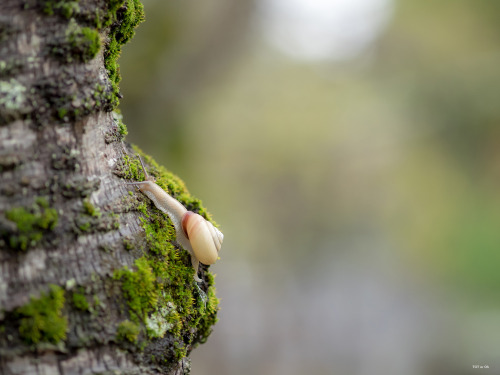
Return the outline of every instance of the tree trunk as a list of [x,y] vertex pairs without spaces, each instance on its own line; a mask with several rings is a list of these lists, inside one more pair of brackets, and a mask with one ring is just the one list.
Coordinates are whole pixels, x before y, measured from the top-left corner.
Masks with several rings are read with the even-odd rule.
[[[116,61],[122,45],[132,37],[134,28],[143,19],[142,6],[137,0],[24,1],[2,0],[0,16],[0,374],[91,374],[95,373],[152,374],[185,374],[189,372],[189,353],[195,345],[206,340],[216,319],[217,305],[213,277],[204,265],[201,273],[202,283],[195,284],[189,254],[176,243],[172,223],[147,198],[124,183],[144,179],[135,154],[141,152],[122,142],[127,130],[115,110],[120,95],[118,89],[119,75]],[[200,201],[190,196],[181,180],[161,168],[150,158],[143,154],[149,172],[158,184],[188,208],[210,219]]]

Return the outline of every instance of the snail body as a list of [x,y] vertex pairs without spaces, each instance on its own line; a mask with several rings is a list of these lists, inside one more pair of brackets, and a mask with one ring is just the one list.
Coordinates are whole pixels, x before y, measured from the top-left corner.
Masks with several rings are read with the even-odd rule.
[[194,278],[198,283],[202,281],[198,276],[199,262],[208,265],[216,262],[223,239],[223,234],[208,221],[198,214],[188,210],[178,201],[171,196],[155,183],[153,178],[148,176],[141,158],[139,157],[143,171],[145,175],[145,181],[140,182],[128,183],[130,185],[136,185],[141,192],[151,199],[154,204],[159,210],[168,215],[172,222],[176,232],[177,242],[190,253],[192,265],[195,271]]

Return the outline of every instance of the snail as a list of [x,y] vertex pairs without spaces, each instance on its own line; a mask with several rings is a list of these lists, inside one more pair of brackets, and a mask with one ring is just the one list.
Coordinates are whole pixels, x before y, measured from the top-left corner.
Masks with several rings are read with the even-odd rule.
[[158,185],[154,182],[154,178],[148,176],[142,159],[139,155],[139,159],[145,176],[145,181],[139,182],[128,183],[128,185],[136,185],[142,193],[152,200],[155,206],[170,217],[176,232],[177,242],[190,253],[192,265],[195,271],[194,278],[198,283],[202,281],[198,276],[199,262],[208,265],[216,262],[223,239],[223,234],[208,221],[200,215],[186,209],[182,204],[167,193]]

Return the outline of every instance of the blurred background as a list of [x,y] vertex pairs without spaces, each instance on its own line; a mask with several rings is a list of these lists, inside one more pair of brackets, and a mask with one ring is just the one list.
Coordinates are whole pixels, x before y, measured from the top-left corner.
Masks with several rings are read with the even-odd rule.
[[185,181],[191,193],[202,199],[226,236],[220,260],[212,269],[217,275],[218,296],[221,300],[220,320],[207,343],[193,351],[192,373],[199,375],[295,374],[390,375],[500,373],[500,22],[500,2],[492,0],[218,0],[143,0],[147,18],[121,56],[123,101],[120,107],[129,130],[128,138]]

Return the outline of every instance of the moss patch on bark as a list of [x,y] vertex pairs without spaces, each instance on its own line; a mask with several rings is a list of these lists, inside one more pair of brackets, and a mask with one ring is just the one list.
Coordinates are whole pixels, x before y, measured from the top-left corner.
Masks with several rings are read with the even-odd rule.
[[61,287],[51,284],[49,293],[42,293],[39,298],[31,298],[30,302],[17,309],[16,313],[19,317],[19,332],[21,337],[29,344],[36,344],[40,342],[47,342],[55,344],[66,338],[67,326],[68,325],[66,317],[61,313],[65,302],[64,291]]
[[36,199],[34,204],[30,207],[15,207],[5,212],[5,218],[15,224],[16,228],[15,230],[0,229],[0,235],[6,239],[10,247],[14,249],[26,250],[30,247],[34,246],[43,238],[45,231],[51,231],[56,227],[58,220],[58,213],[54,208],[50,208],[46,199],[42,197]]
[[[120,281],[126,302],[129,315],[134,322],[140,323],[147,339],[152,340],[169,335],[174,342],[174,357],[178,360],[184,357],[196,344],[205,342],[217,320],[218,300],[215,293],[214,276],[204,267],[201,286],[193,280],[194,270],[191,265],[190,255],[175,242],[175,230],[169,217],[159,211],[149,199],[137,191],[134,196],[134,209],[142,213],[140,221],[145,234],[146,247],[140,250],[143,255],[136,260],[134,269],[125,268],[115,272],[115,279]],[[176,176],[165,170],[137,148],[135,150],[149,166],[148,174],[155,178],[157,184],[179,201],[189,210],[196,212],[212,222],[211,218],[199,200],[190,195],[182,181]],[[144,179],[139,160],[125,156],[117,172],[121,176],[131,180],[140,181]]]

